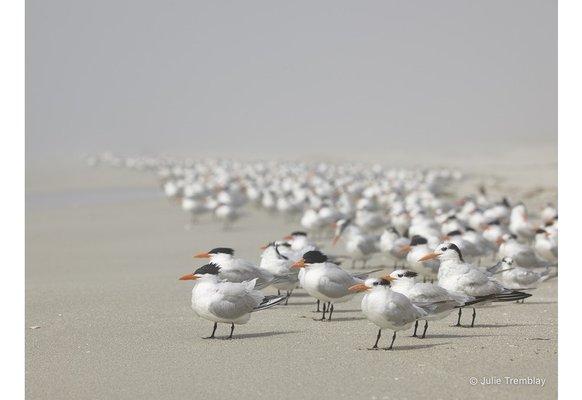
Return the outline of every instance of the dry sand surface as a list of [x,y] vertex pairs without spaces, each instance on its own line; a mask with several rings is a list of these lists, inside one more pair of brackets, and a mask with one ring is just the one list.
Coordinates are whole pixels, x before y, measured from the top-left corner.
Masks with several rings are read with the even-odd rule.
[[[479,311],[475,329],[451,327],[453,316],[431,325],[428,339],[410,338],[410,332],[400,332],[393,351],[369,351],[378,329],[364,319],[359,309],[361,296],[336,307],[334,322],[313,322],[314,302],[301,291],[287,305],[256,313],[247,325],[237,327],[234,340],[201,340],[211,332],[212,323],[195,317],[189,305],[191,285],[177,279],[201,262],[191,259],[192,254],[219,245],[234,247],[240,256],[257,261],[260,246],[298,227],[276,216],[253,211],[229,233],[206,217],[194,230],[185,230],[186,215],[163,199],[152,177],[129,171],[103,168],[92,169],[79,165],[52,171],[27,170],[26,265],[26,390],[28,399],[344,399],[402,399],[548,399],[557,397],[557,279],[544,283],[525,304],[496,305]],[[492,178],[486,169],[487,183],[515,198],[527,195],[528,206],[536,206],[556,196],[556,166],[496,168],[500,178]],[[545,379],[545,386],[525,385],[470,385],[469,377],[529,377]],[[220,338],[229,334],[226,324],[217,330]],[[391,333],[385,332],[381,344],[386,346]],[[464,184],[474,190],[479,179]]]

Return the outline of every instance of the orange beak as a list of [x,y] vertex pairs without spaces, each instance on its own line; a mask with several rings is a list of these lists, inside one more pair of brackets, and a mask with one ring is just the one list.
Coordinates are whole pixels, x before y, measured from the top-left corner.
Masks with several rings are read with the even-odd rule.
[[198,279],[198,276],[193,273],[182,276],[182,277],[179,278],[179,280],[194,280]]
[[496,244],[499,245],[503,244],[504,242],[505,241],[501,238],[497,238],[499,239],[496,239]]
[[283,237],[283,240],[291,240],[294,238],[290,235],[286,235],[288,236]]
[[418,262],[422,262],[437,258],[438,256],[438,254],[434,253],[431,253],[427,254],[419,259]]
[[363,292],[369,290],[370,288],[364,284],[357,284],[348,288],[348,291],[353,292]]
[[408,253],[412,248],[412,246],[408,245],[407,245],[403,247],[402,250],[403,253]]
[[303,259],[301,259],[292,264],[291,268],[298,269],[304,268],[305,266],[305,260]]
[[261,246],[260,249],[263,250],[267,249],[268,245],[263,245],[265,246]]
[[335,236],[332,242],[332,246],[335,246],[339,240],[340,238],[339,236]]
[[210,258],[210,254],[206,252],[201,252],[203,253],[199,253],[193,256],[193,258]]
[[385,275],[381,277],[381,279],[391,282],[397,279],[389,275]]

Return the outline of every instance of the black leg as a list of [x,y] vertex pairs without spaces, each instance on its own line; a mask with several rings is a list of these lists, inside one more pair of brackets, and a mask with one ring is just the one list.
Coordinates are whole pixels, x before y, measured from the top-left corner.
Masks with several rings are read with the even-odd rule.
[[324,302],[322,304],[322,317],[319,319],[314,319],[320,321],[325,321],[326,317],[325,317],[327,310],[327,304],[328,303]]
[[460,322],[461,320],[462,308],[459,308],[458,316],[458,320],[456,325],[453,325],[458,327],[462,326]]
[[320,311],[320,300],[317,300],[316,303],[317,307],[316,312],[319,313]]
[[372,348],[369,348],[369,350],[376,350],[378,349],[378,345],[381,335],[381,329],[379,329],[377,336],[376,341]]
[[211,336],[203,338],[206,339],[210,339],[215,338],[215,334],[217,327],[217,322],[215,322],[213,328]]
[[331,321],[332,314],[334,309],[334,305],[332,303],[328,303],[329,305],[329,310],[328,321]]
[[390,346],[385,350],[392,350],[393,348],[394,343],[396,338],[396,331],[394,331],[394,332]]
[[230,334],[228,338],[228,339],[232,339],[233,334],[235,326],[233,322],[231,325],[231,327]]
[[285,305],[287,305],[290,297],[292,293],[292,290],[290,291],[285,292],[287,293],[287,296],[285,301]]
[[417,337],[417,331],[419,323],[417,319],[417,321],[415,323],[414,331],[412,337]]
[[474,325],[476,314],[476,310],[477,309],[473,308],[473,312],[472,317],[471,327],[474,327]]
[[282,294],[281,293],[279,289],[277,291],[278,295]]
[[423,333],[421,337],[423,339],[425,338],[428,326],[428,322],[429,321],[425,320],[425,327],[424,325]]

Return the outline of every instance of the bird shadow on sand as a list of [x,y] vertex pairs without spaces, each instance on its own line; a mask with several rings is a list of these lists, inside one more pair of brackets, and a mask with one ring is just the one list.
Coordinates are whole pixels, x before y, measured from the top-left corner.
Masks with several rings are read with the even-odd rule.
[[301,302],[289,300],[289,302],[287,306],[296,306],[313,305],[315,308],[316,304],[314,301]]
[[518,304],[521,306],[530,305],[551,304],[557,304],[557,301],[526,301],[523,303]]
[[247,339],[254,338],[270,337],[290,334],[299,333],[299,331],[273,331],[271,332],[263,332],[249,333],[235,334],[232,339],[224,338],[220,338],[218,339],[227,340]]
[[460,328],[466,328],[470,329],[481,328],[493,328],[514,327],[519,327],[540,326],[549,326],[553,324],[521,324],[517,323],[513,324],[509,323],[507,324],[477,324],[472,328],[471,327],[467,325],[467,326],[464,325]]
[[367,318],[363,317],[344,317],[342,318],[332,318],[332,320],[326,322],[332,322],[351,321],[364,320]]
[[427,334],[426,339],[432,339],[430,338],[438,339],[459,338],[467,338],[486,337],[492,337],[497,335],[493,335],[471,334]]
[[[376,351],[380,351],[384,350],[387,352],[395,351],[418,350],[432,348],[434,347],[446,345],[452,343],[450,342],[442,342],[438,343],[427,344],[407,345],[399,345],[395,344],[392,350],[388,350],[384,348],[380,348]],[[358,350],[368,351],[372,352],[374,351],[367,348],[358,348]]]
[[[290,300],[290,302],[293,298],[297,298],[310,297],[310,295],[306,293],[295,293],[295,292],[291,295]],[[315,299],[313,302],[315,303]]]
[[396,346],[392,349],[395,351],[408,350],[412,350],[425,349],[446,345],[452,343],[450,342],[443,342],[439,343],[429,344],[409,345]]

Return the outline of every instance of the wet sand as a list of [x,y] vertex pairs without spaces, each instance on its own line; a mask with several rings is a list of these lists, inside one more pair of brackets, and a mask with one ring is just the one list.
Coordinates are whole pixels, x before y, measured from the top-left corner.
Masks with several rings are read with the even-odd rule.
[[[525,304],[496,305],[479,311],[475,329],[451,327],[454,317],[431,324],[426,340],[411,338],[409,332],[400,332],[393,351],[368,351],[378,330],[359,311],[360,296],[336,307],[335,320],[327,323],[313,321],[314,302],[300,290],[287,305],[256,313],[247,325],[236,327],[234,340],[201,340],[211,332],[212,323],[195,317],[189,306],[191,285],[177,279],[201,263],[190,255],[222,244],[235,248],[240,256],[257,261],[259,246],[298,227],[280,217],[252,211],[232,231],[224,232],[206,216],[194,229],[186,230],[187,216],[161,196],[153,178],[131,171],[101,168],[91,169],[80,164],[54,172],[27,170],[26,263],[26,391],[28,399],[179,399],[191,398],[238,399],[410,399],[417,398],[444,399],[461,398],[484,399],[548,399],[557,397],[557,278],[543,284]],[[482,180],[517,198],[533,193],[526,201],[532,208],[556,197],[555,165],[493,170],[501,177],[492,179],[490,170],[481,170],[483,177],[462,184],[473,190]],[[545,386],[505,384],[505,377],[545,378]],[[502,384],[470,385],[470,378],[501,377]],[[225,324],[217,330],[220,338],[229,335]],[[380,345],[387,346],[391,333],[385,332]],[[463,322],[471,322],[468,311]]]

